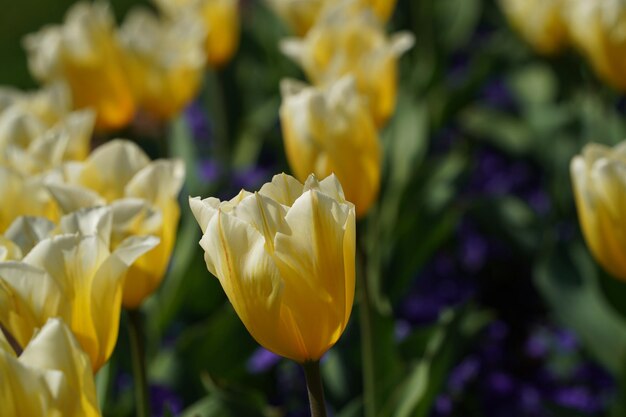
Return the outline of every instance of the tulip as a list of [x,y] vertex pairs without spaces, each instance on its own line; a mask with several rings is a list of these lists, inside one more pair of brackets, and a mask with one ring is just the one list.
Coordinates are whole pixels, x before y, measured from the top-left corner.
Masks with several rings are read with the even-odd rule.
[[46,125],[51,127],[58,122],[72,110],[70,91],[65,83],[53,83],[43,88],[30,92],[23,92],[11,87],[0,87],[0,115],[11,106],[17,106],[26,112],[34,115]]
[[[113,222],[118,242],[127,237],[139,235],[154,235],[160,239],[160,244],[155,248],[138,259],[129,270],[125,281],[123,303],[126,308],[135,309],[159,286],[165,274],[174,245],[180,212],[177,197],[184,180],[184,166],[181,160],[159,160],[151,162],[146,154],[136,145],[130,141],[114,140],[98,148],[83,162],[66,165],[63,170],[61,181],[51,179],[47,186],[63,211],[69,213],[77,209],[110,203],[113,207],[114,215]],[[137,205],[144,208],[138,211],[131,208]]]
[[126,126],[134,116],[135,106],[131,85],[128,79],[121,49],[115,33],[114,20],[107,4],[102,2],[79,2],[72,7],[67,14],[63,25],[45,27],[37,33],[29,35],[24,40],[31,71],[36,78],[45,83],[64,81],[70,88],[72,95],[72,101],[75,108],[93,107],[97,114],[96,128],[101,129],[114,129]]
[[371,7],[374,12],[380,20],[384,22],[388,21],[391,16],[392,15],[396,5],[396,0],[361,0],[361,2],[367,6]]
[[130,265],[140,256],[155,246],[159,240],[153,237],[131,237],[121,242],[113,252],[109,250],[112,227],[111,212],[107,207],[74,213],[63,221],[63,233],[41,240],[24,257],[21,262],[0,262],[0,286],[4,292],[3,298],[7,301],[0,304],[0,323],[15,339],[20,346],[26,346],[36,329],[41,328],[49,318],[60,317],[67,323],[85,352],[90,356],[92,370],[96,372],[110,357],[117,340],[124,277]]
[[322,178],[334,173],[342,184],[347,200],[355,204],[357,218],[366,214],[378,195],[381,172],[381,151],[377,130],[366,106],[356,90],[354,78],[348,76],[334,83],[326,90],[308,86],[289,80],[283,81],[281,85],[283,100],[280,110],[280,115],[287,158],[296,178],[303,181],[312,173]]
[[626,179],[623,174],[626,169],[626,141],[612,148],[597,144],[590,144],[584,147],[581,155],[576,156],[571,163],[571,175],[579,219],[586,242],[593,255],[603,267],[607,271],[619,279],[626,280],[626,216],[623,194],[626,192]]
[[626,7],[623,3],[607,0],[586,1],[574,0],[563,0],[567,2],[564,8],[572,41],[588,59],[599,77],[612,86],[621,90],[626,90],[626,40],[623,35],[624,27],[626,23]]
[[130,11],[120,30],[120,36],[128,59],[131,78],[137,98],[140,107],[159,118],[168,120],[180,112],[196,95],[201,83],[205,63],[204,46],[206,34],[202,21],[193,15],[188,14],[174,20],[160,19],[145,8],[137,8]]
[[92,111],[88,110],[69,112],[52,125],[48,125],[45,121],[18,104],[14,104],[0,114],[0,162],[24,175],[38,174],[56,167],[65,161],[85,159],[89,151],[94,122],[94,115]]
[[54,220],[58,219],[59,215],[58,207],[48,192],[43,183],[44,179],[42,176],[29,176],[23,175],[16,171],[0,164],[0,200],[6,203],[0,205],[0,233],[4,233],[7,227],[17,218],[24,215],[41,216]]
[[534,49],[543,54],[552,54],[561,50],[566,44],[568,40],[568,31],[566,22],[563,15],[563,0],[500,0],[500,6],[511,24]]
[[298,36],[304,36],[315,23],[320,15],[325,6],[329,3],[329,0],[312,0],[308,1],[280,0],[267,0],[268,4],[280,18],[284,20]]
[[22,254],[21,250],[18,245],[17,245],[12,241],[6,237],[0,235],[0,262],[12,260],[19,260],[22,258]]
[[300,64],[313,84],[327,86],[343,76],[350,74],[354,74],[359,92],[366,97],[368,107],[378,127],[383,126],[395,110],[397,91],[397,58],[413,45],[414,39],[410,33],[405,32],[397,34],[389,40],[381,23],[370,11],[361,9],[349,3],[344,7],[336,7],[322,19],[308,33],[304,39],[289,39],[280,44],[283,52]]
[[[307,1],[289,0],[266,0],[268,4],[280,18],[284,20],[296,34],[298,36],[304,36],[316,23],[320,19],[334,7],[338,4],[343,3],[348,3],[352,0],[345,0],[338,2],[334,0],[311,0]],[[361,9],[367,8],[371,10],[382,22],[386,22],[392,14],[397,0],[354,0],[352,4]]]
[[232,58],[239,44],[240,30],[240,21],[238,7],[238,0],[154,0],[160,8],[175,19],[184,14],[191,12],[201,17],[205,25],[206,31],[205,51],[208,64],[213,67],[219,67],[224,65]]
[[279,174],[257,192],[253,193],[242,190],[233,200],[221,202],[215,198],[190,198],[190,206],[204,234],[199,245],[204,249],[207,268],[220,282],[233,307],[252,336],[268,350],[301,363],[317,361],[338,339],[345,328],[352,309],[355,281],[355,214],[353,204],[345,200],[341,186],[336,177],[332,175],[319,182],[312,174],[303,185],[291,176]]
[[[79,344],[67,326],[60,319],[49,319],[24,347],[20,355],[17,357],[13,347],[0,330],[0,378],[3,382],[0,386],[0,400],[4,416],[27,417],[96,417],[101,415],[97,404],[96,391],[89,358],[81,349]],[[0,297],[4,294],[0,288]]]

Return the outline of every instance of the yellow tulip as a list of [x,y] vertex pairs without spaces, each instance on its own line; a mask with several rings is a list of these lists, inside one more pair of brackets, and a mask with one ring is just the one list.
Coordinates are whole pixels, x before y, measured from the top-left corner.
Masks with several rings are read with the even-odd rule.
[[296,34],[298,36],[304,36],[317,22],[320,19],[333,8],[342,3],[351,3],[360,9],[370,9],[383,23],[389,19],[395,8],[396,0],[343,0],[338,2],[335,0],[311,0],[307,1],[291,0],[265,0],[268,4],[280,18],[284,20]]
[[377,197],[380,183],[381,169],[381,151],[378,134],[372,118],[357,92],[353,77],[346,77],[333,84],[326,90],[308,86],[289,80],[283,81],[281,85],[283,100],[280,110],[280,115],[287,158],[296,178],[303,181],[312,173],[322,178],[334,173],[342,184],[347,200],[355,204],[357,218],[365,215]]
[[201,83],[205,63],[204,44],[206,34],[203,24],[195,15],[187,14],[174,20],[160,19],[146,8],[135,8],[129,13],[120,30],[120,36],[128,59],[131,78],[140,107],[159,118],[168,119],[180,112],[196,95]]
[[624,175],[626,168],[626,141],[612,148],[597,144],[588,144],[583,150],[581,155],[575,157],[571,163],[571,174],[579,219],[586,242],[592,253],[604,269],[619,279],[626,280],[626,202],[624,198],[626,191],[626,179]]
[[46,126],[51,127],[72,111],[70,90],[63,82],[53,83],[39,90],[24,92],[11,87],[0,87],[0,115],[10,107],[17,106],[26,112],[32,114],[42,121]]
[[284,20],[298,36],[304,36],[315,23],[320,15],[325,6],[329,3],[329,0],[312,0],[308,1],[288,0],[267,0],[268,4],[280,18]]
[[397,91],[397,58],[413,45],[414,39],[410,33],[404,32],[388,38],[380,21],[369,12],[349,3],[345,6],[333,8],[331,13],[326,14],[308,33],[304,39],[289,39],[280,44],[283,52],[300,64],[313,84],[325,86],[348,74],[354,74],[359,92],[366,97],[368,106],[377,126],[383,126],[395,110]]
[[22,254],[21,250],[18,245],[16,245],[13,241],[6,237],[0,235],[0,262],[12,260],[19,260],[22,258]]
[[230,60],[238,48],[240,33],[240,20],[238,8],[238,0],[154,0],[160,8],[175,19],[186,13],[194,13],[201,17],[205,25],[206,31],[205,51],[208,65],[215,67],[221,67]]
[[567,2],[566,9],[570,34],[572,41],[582,52],[590,62],[598,76],[614,87],[626,91],[626,38],[624,34],[626,27],[626,5],[621,2],[606,0],[599,0],[592,2],[576,0],[563,0]]
[[154,247],[159,241],[153,237],[131,237],[121,242],[113,252],[109,251],[112,228],[112,213],[109,208],[103,207],[74,213],[62,220],[61,234],[46,238],[37,243],[20,262],[0,262],[0,283],[6,302],[0,303],[0,323],[15,339],[20,346],[26,346],[36,329],[41,328],[49,318],[60,317],[66,322],[91,360],[91,367],[95,373],[110,357],[117,339],[124,277],[130,265],[140,256]]
[[[49,189],[63,211],[69,213],[79,208],[90,207],[108,203],[112,204],[114,212],[114,228],[117,235],[115,242],[134,235],[154,235],[160,239],[160,244],[155,248],[138,259],[129,270],[125,283],[123,303],[126,308],[136,309],[160,284],[165,274],[174,245],[180,212],[177,197],[184,180],[184,166],[181,160],[159,160],[151,162],[146,154],[136,145],[130,141],[114,140],[96,149],[85,162],[66,165],[62,181],[48,183]],[[132,209],[139,204],[141,210]]]
[[566,22],[563,13],[564,4],[563,0],[500,0],[500,6],[511,24],[531,46],[539,52],[545,54],[552,54],[561,50],[566,44],[568,40],[568,31]]
[[24,44],[26,48],[31,71],[36,78],[45,83],[64,81],[71,90],[74,108],[92,107],[97,113],[96,128],[101,129],[114,129],[126,126],[134,116],[135,106],[133,95],[119,43],[116,36],[113,17],[107,4],[103,2],[83,2],[76,3],[68,12],[63,25],[45,27],[37,33],[26,36]]
[[[0,330],[0,381],[0,403],[2,407],[3,416],[10,417],[96,417],[101,415],[97,403],[95,384],[88,357],[81,349],[73,334],[60,319],[49,319],[24,347],[19,357]],[[2,293],[0,288],[0,298]]]
[[94,122],[94,113],[90,110],[71,111],[52,125],[47,125],[43,120],[20,105],[14,104],[0,114],[0,163],[10,167],[24,175],[38,174],[56,167],[65,161],[85,159],[89,151]]
[[0,233],[4,233],[7,227],[17,218],[25,215],[46,217],[53,220],[58,219],[59,215],[58,207],[52,198],[44,185],[44,178],[41,176],[25,176],[6,166],[0,165],[0,201],[5,202],[4,204],[0,204]]
[[341,186],[334,175],[319,182],[311,175],[304,185],[288,175],[280,174],[254,194],[244,191],[231,200],[222,202],[214,198],[190,198],[190,206],[203,232],[200,244],[204,251],[208,270],[218,278],[230,302],[252,336],[262,345],[277,354],[302,363],[317,360],[336,343],[346,326],[352,309],[355,281],[355,219],[354,206],[345,200]]

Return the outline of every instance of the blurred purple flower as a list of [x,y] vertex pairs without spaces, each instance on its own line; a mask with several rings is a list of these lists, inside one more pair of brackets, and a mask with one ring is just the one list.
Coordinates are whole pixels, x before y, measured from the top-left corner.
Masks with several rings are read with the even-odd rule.
[[201,105],[199,101],[194,101],[185,109],[184,114],[186,120],[192,132],[193,137],[198,143],[210,144],[213,134],[213,130],[207,114]]
[[281,361],[281,357],[260,346],[252,355],[248,360],[247,364],[247,368],[249,372],[254,374],[266,372],[272,368]]
[[152,414],[153,417],[161,417],[165,416],[165,412],[168,411],[177,417],[183,410],[183,401],[170,389],[163,385],[150,385],[150,394]]
[[214,160],[208,159],[210,160],[204,160],[200,162],[199,167],[199,176],[202,181],[207,182],[214,182],[218,180],[221,174],[221,166]]
[[258,189],[263,184],[271,179],[270,170],[266,168],[253,166],[251,167],[239,170],[234,173],[234,177],[232,182],[234,187],[238,189]]
[[451,371],[448,380],[448,387],[453,392],[463,392],[466,385],[472,381],[478,374],[480,370],[480,360],[476,357],[469,357],[465,359]]

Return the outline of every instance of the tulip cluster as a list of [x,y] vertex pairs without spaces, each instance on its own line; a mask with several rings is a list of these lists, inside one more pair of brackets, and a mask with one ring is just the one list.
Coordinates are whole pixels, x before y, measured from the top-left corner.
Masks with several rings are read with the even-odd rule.
[[238,43],[238,17],[236,1],[208,0],[191,2],[157,2],[161,8],[159,16],[147,9],[139,8],[131,10],[121,27],[117,28],[108,4],[101,1],[91,3],[79,2],[69,10],[62,25],[50,25],[27,37],[24,41],[32,74],[45,85],[64,81],[69,87],[73,105],[76,109],[91,108],[96,112],[96,128],[100,130],[118,129],[127,126],[139,109],[159,120],[169,120],[182,110],[196,95],[199,89],[205,63],[215,66],[222,65],[231,57]]
[[570,43],[587,58],[597,75],[610,85],[622,91],[626,91],[626,60],[624,56],[626,52],[626,40],[623,33],[626,22],[626,6],[623,2],[611,0],[588,1],[584,0],[500,0],[501,7],[513,27],[540,53],[551,54],[558,52]]
[[174,243],[179,214],[177,198],[184,179],[184,167],[179,160],[151,160],[138,146],[127,140],[111,141],[90,152],[91,142],[96,116],[92,110],[73,110],[71,90],[62,83],[55,83],[39,91],[26,93],[10,88],[0,88],[0,198],[5,202],[0,209],[0,373],[4,382],[0,391],[4,411],[8,409],[9,415],[47,416],[100,416],[95,395],[93,375],[109,360],[116,344],[122,305],[134,310],[158,287],[164,275]]
[[283,98],[280,113],[286,152],[290,165],[297,178],[304,181],[311,172],[323,177],[335,172],[343,186],[347,199],[355,204],[357,216],[362,217],[367,213],[378,195],[381,173],[381,148],[378,130],[384,126],[395,110],[398,78],[398,57],[413,45],[413,36],[408,33],[395,34],[391,39],[385,34],[382,19],[388,18],[394,5],[394,1],[377,1],[347,0],[339,2],[296,2],[275,0],[270,3],[280,16],[284,16],[302,37],[285,39],[281,44],[282,51],[300,65],[313,85],[309,86],[292,80],[283,80],[281,87]]

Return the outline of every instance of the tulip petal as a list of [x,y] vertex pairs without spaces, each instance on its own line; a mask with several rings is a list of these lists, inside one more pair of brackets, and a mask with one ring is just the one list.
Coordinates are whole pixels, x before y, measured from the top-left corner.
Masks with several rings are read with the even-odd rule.
[[[345,327],[346,311],[352,308],[345,303],[351,298],[346,293],[344,247],[345,225],[353,209],[348,204],[341,204],[318,190],[313,189],[306,192],[296,201],[287,214],[285,219],[291,229],[289,234],[277,233],[275,240],[275,254],[276,264],[285,283],[284,288],[283,304],[293,315],[294,322],[301,334],[307,349],[305,359],[318,359],[328,348],[334,344]],[[316,317],[316,321],[311,321],[311,317]]]

